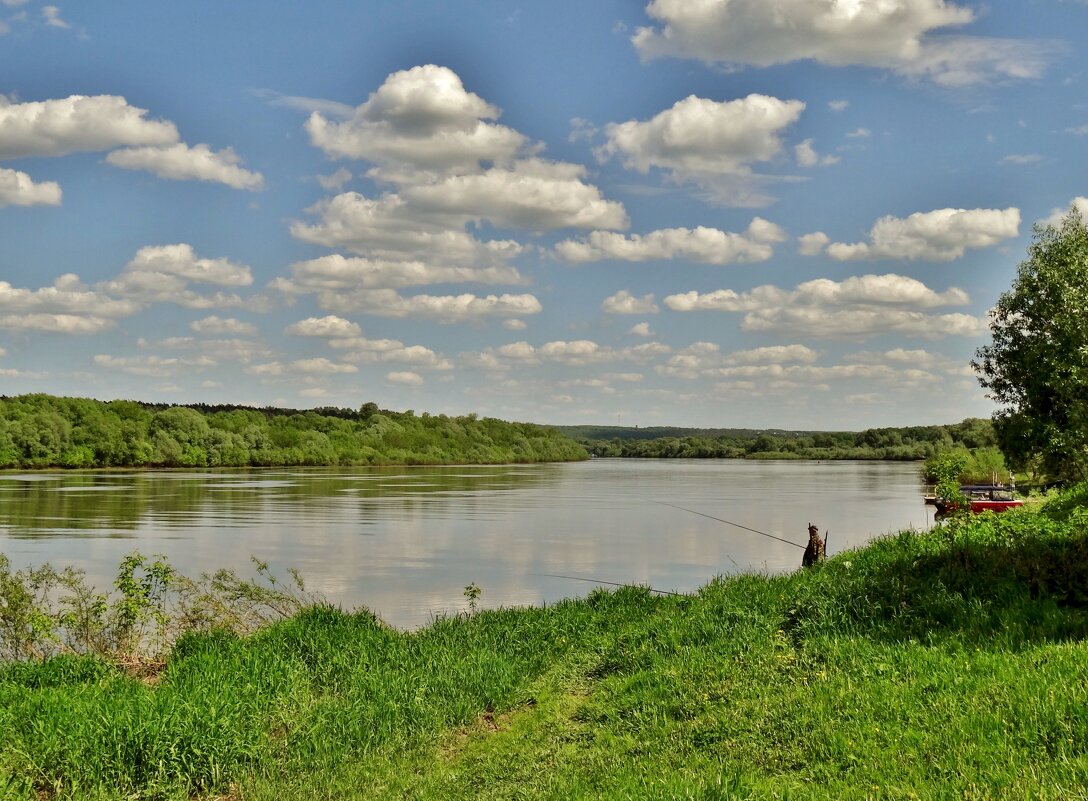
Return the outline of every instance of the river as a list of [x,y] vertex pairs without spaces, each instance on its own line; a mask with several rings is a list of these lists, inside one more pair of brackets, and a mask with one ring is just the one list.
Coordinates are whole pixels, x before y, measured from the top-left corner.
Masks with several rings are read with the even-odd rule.
[[[597,581],[647,584],[660,590],[692,590],[719,574],[789,571],[799,566],[809,520],[828,532],[829,553],[857,546],[883,533],[930,526],[933,512],[922,504],[919,467],[916,463],[707,460],[598,460],[566,464],[389,468],[330,468],[192,472],[176,471],[0,473],[0,549],[17,568],[44,563],[81,568],[99,588],[108,588],[121,557],[133,551],[163,555],[187,575],[226,567],[249,573],[251,556],[268,562],[276,572],[297,567],[312,589],[346,609],[365,605],[393,626],[412,629],[465,608],[464,587],[473,582],[481,588],[480,607],[537,604],[588,593]],[[701,515],[710,515],[793,542],[785,543]]]

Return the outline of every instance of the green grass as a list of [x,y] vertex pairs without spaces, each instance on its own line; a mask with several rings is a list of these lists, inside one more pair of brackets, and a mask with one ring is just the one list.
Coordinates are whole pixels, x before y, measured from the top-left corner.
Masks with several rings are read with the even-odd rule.
[[317,607],[244,638],[226,634],[187,635],[179,641],[157,681],[149,685],[100,660],[71,657],[0,667],[0,798],[447,799],[1088,799],[1088,518],[1080,491],[1033,511],[951,522],[930,533],[902,533],[791,576],[718,579],[688,597],[663,597],[632,587],[542,608],[500,610],[441,620],[415,634],[392,630],[370,615]]

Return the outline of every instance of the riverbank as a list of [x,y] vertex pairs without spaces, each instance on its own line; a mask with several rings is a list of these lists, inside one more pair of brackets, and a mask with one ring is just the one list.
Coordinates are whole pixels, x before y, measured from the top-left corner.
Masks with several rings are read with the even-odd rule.
[[837,556],[817,569],[779,577],[746,576],[714,581],[691,595],[672,598],[629,587],[543,608],[499,610],[443,619],[413,634],[390,629],[369,614],[316,607],[243,639],[226,633],[189,635],[170,653],[161,672],[140,678],[97,659],[67,658],[0,668],[0,788],[12,798],[647,798],[861,799],[870,798],[1076,798],[1088,782],[1088,515],[1083,488],[1032,511],[951,521],[925,533],[904,533]]

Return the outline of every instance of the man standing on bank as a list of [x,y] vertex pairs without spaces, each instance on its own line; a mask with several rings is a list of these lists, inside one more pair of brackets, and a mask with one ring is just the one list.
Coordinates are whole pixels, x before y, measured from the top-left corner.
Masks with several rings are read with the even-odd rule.
[[803,555],[802,566],[807,568],[815,564],[824,558],[824,540],[820,538],[818,528],[810,522],[808,528],[809,539]]

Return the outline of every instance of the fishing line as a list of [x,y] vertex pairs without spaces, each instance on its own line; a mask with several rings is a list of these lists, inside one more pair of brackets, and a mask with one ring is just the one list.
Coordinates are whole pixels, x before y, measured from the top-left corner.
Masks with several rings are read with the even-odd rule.
[[800,545],[794,542],[730,521],[717,517],[673,504],[660,501],[655,501],[655,503],[698,515],[723,523],[734,526],[759,535],[785,543],[798,548],[805,549],[806,545]]
[[622,583],[606,581],[590,578],[556,574],[549,574],[533,573],[528,575],[574,580],[619,587],[629,587],[644,588],[651,592],[655,593],[680,597],[685,597],[684,593],[670,591],[657,589],[643,585],[637,585],[629,583]]

